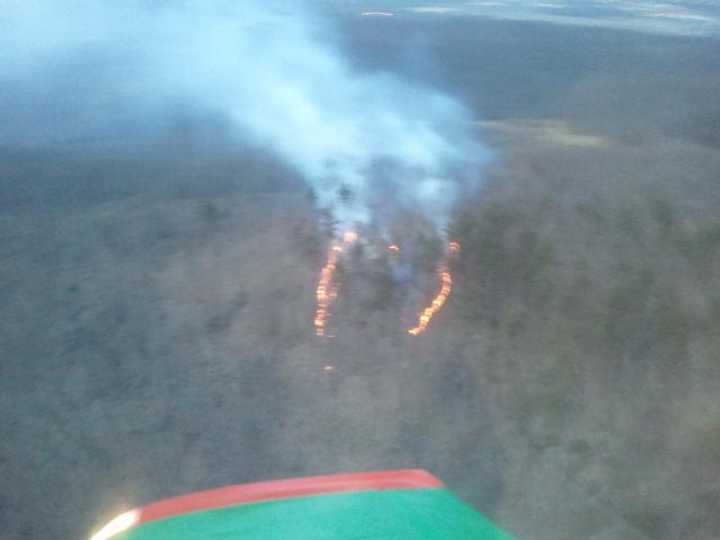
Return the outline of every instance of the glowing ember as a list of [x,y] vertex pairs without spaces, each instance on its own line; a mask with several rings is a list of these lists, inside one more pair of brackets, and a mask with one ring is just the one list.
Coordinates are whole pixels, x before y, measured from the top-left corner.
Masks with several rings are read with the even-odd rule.
[[338,257],[342,251],[357,240],[357,233],[348,230],[343,236],[342,242],[333,244],[328,251],[328,256],[326,262],[321,271],[316,290],[317,307],[314,322],[317,336],[325,336],[326,327],[330,312],[330,306],[337,296],[337,285],[333,280],[337,265]]
[[[453,282],[452,276],[446,263],[439,268],[439,275],[441,287],[439,292],[432,301],[430,305],[421,312],[416,326],[408,330],[409,334],[416,336],[424,332],[427,328],[434,315],[439,312],[451,294]],[[460,243],[453,241],[449,243],[448,249],[450,254],[457,254],[460,250]]]

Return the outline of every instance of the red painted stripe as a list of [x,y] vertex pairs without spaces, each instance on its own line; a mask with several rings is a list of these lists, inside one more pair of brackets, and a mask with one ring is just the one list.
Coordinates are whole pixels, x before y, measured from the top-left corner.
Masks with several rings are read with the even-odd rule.
[[270,481],[239,485],[234,485],[221,488],[193,493],[152,503],[140,509],[139,524],[190,512],[250,503],[297,497],[356,491],[431,488],[443,487],[442,482],[426,471],[417,469],[330,475]]

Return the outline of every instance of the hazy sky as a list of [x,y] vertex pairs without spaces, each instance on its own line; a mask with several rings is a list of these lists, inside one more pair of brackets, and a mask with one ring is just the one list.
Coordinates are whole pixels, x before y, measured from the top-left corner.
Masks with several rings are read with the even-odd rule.
[[437,1],[409,0],[374,2],[361,1],[347,2],[349,6],[391,11],[398,15],[413,13],[429,16],[470,15],[504,19],[545,21],[560,24],[586,25],[660,33],[687,35],[707,35],[720,34],[720,4],[717,0],[673,1],[656,2],[645,0],[441,0]]

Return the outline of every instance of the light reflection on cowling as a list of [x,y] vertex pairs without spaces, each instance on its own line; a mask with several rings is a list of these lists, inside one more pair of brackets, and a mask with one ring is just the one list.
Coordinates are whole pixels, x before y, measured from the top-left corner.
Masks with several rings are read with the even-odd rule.
[[117,516],[110,521],[94,534],[90,538],[90,540],[108,540],[120,533],[132,527],[138,523],[140,518],[140,510],[133,509]]

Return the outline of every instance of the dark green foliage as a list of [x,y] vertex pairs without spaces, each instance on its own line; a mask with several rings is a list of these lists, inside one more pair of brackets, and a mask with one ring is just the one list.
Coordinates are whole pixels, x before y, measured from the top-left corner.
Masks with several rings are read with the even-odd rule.
[[368,307],[372,310],[385,310],[393,304],[394,296],[397,286],[392,275],[392,270],[386,257],[378,259],[370,275],[370,282],[373,292],[371,300]]
[[457,267],[457,280],[464,293],[455,300],[465,317],[470,321],[488,321],[495,325],[516,305],[541,308],[551,302],[555,284],[549,279],[555,262],[552,240],[543,237],[531,227],[529,216],[515,209],[498,205],[479,208],[476,215],[465,212],[450,226],[449,237],[458,240],[463,248]]

